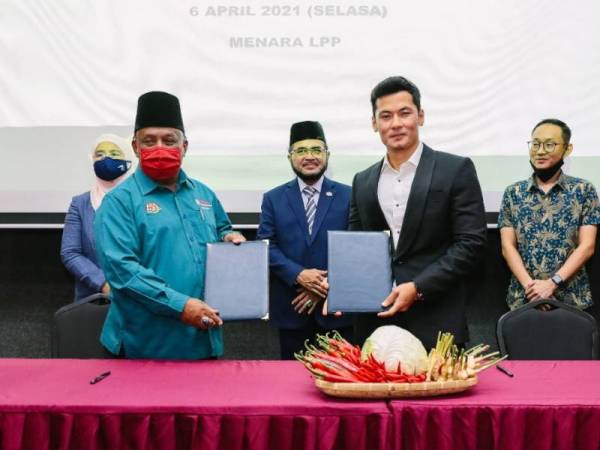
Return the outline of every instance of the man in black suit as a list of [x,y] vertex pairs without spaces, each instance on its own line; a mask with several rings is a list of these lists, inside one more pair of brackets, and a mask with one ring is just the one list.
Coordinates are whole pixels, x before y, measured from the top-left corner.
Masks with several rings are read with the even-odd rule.
[[378,132],[387,152],[383,160],[356,174],[353,180],[349,222],[349,231],[373,231],[390,230],[393,239],[392,264],[395,287],[383,303],[387,310],[376,315],[357,315],[355,334],[360,343],[375,329],[381,325],[394,324],[407,329],[417,336],[427,348],[434,345],[439,331],[449,331],[454,334],[457,343],[464,344],[468,339],[465,311],[466,294],[465,278],[480,260],[486,244],[486,223],[482,196],[474,165],[470,159],[434,150],[419,141],[419,128],[424,124],[424,112],[421,106],[419,90],[413,83],[403,77],[396,76],[385,79],[374,88],[371,94],[373,131]]

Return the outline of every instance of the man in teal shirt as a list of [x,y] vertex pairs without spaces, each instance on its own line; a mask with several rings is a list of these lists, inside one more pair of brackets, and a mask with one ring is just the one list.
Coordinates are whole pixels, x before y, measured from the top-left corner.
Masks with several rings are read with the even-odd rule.
[[110,288],[111,305],[101,336],[101,342],[111,353],[129,358],[199,359],[216,357],[223,353],[223,343],[218,312],[202,301],[207,243],[220,241],[243,242],[243,236],[232,231],[231,223],[214,192],[198,181],[187,177],[180,165],[188,146],[177,96],[162,92],[149,92],[139,97],[134,136],[132,144],[141,164],[134,174],[106,196],[96,215],[94,227],[98,256]]

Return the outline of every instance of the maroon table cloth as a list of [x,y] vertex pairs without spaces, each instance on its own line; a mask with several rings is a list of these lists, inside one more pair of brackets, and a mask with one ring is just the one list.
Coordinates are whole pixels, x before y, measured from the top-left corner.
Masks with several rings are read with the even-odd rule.
[[[34,449],[92,450],[97,449],[279,449],[388,449],[392,445],[391,414],[386,401],[360,402],[330,399],[316,389],[308,372],[298,362],[270,361],[224,361],[176,362],[109,360],[46,360],[2,359],[0,363],[0,446],[1,450]],[[98,384],[90,385],[90,380],[108,369],[112,374]]]
[[[0,446],[2,450],[25,449],[188,449],[388,449],[404,450],[569,449],[600,449],[600,362],[543,362],[511,361],[503,364],[516,375],[512,379],[493,368],[481,374],[479,384],[467,393],[447,397],[384,402],[338,400],[325,397],[317,390],[305,369],[296,362],[242,361],[170,362],[106,360],[6,360],[0,360]],[[89,385],[89,381],[108,369],[113,374],[96,385]]]
[[480,374],[479,384],[467,393],[441,398],[435,398],[406,401],[394,400],[390,404],[394,417],[395,450],[505,450],[583,450],[600,449],[600,361],[505,361],[502,365],[514,373],[514,378],[510,378],[494,368]]

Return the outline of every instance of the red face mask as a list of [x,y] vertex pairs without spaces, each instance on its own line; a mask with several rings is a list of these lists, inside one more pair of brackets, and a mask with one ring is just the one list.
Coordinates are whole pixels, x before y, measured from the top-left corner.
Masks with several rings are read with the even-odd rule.
[[178,147],[167,147],[155,146],[142,149],[140,149],[140,164],[143,171],[147,176],[156,181],[163,181],[172,179],[178,175],[182,162],[182,150]]

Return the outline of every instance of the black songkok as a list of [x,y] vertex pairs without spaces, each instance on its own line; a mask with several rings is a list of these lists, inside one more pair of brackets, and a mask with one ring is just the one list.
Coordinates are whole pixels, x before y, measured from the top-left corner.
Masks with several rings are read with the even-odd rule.
[[171,94],[159,91],[151,91],[140,96],[138,100],[137,111],[135,122],[135,132],[142,128],[153,127],[165,127],[178,129],[185,132],[178,98]]
[[318,139],[326,143],[326,141],[323,129],[320,123],[315,121],[305,121],[292,124],[290,132],[290,146],[299,141],[307,139]]

